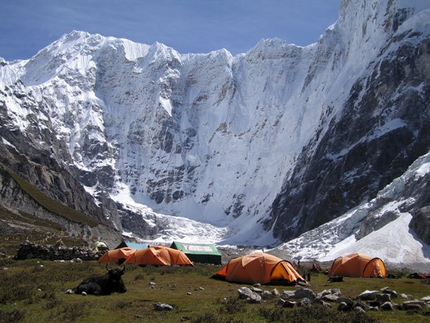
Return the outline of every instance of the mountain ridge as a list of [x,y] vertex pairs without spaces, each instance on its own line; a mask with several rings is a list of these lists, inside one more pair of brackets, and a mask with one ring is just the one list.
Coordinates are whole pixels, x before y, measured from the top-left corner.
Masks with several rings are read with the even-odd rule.
[[[100,210],[115,229],[136,234],[140,238],[159,238],[167,227],[157,225],[156,218],[165,215],[190,219],[219,228],[218,241],[233,244],[271,245],[290,240],[340,216],[352,208],[375,197],[378,191],[405,172],[412,162],[429,151],[428,121],[429,75],[429,26],[425,19],[430,13],[423,0],[412,6],[401,1],[342,1],[338,22],[328,28],[316,43],[303,47],[292,45],[278,39],[264,39],[246,53],[233,56],[224,49],[205,54],[179,54],[173,49],[158,43],[148,45],[76,31],[67,34],[26,61],[2,62],[0,70],[2,137],[24,155],[31,150],[43,151],[72,175],[93,197]],[[32,139],[25,145],[12,136],[13,131],[21,132],[23,137]]]

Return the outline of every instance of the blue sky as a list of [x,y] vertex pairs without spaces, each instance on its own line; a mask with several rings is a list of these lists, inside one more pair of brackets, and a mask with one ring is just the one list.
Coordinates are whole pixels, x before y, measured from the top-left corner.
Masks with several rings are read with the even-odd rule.
[[171,47],[181,53],[207,53],[224,47],[234,55],[249,51],[261,38],[279,38],[291,43],[302,46],[316,42],[325,29],[337,20],[341,0],[0,0],[0,56],[9,61],[16,59],[27,59],[66,33],[76,30],[129,39],[135,42],[149,44],[159,42]]

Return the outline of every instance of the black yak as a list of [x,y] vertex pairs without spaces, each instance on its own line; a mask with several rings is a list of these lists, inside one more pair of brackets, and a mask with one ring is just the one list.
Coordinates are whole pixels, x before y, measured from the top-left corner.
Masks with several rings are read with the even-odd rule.
[[109,272],[102,276],[96,276],[86,279],[75,288],[73,292],[77,294],[82,294],[105,295],[109,295],[115,292],[125,293],[127,290],[123,281],[122,276],[125,271],[125,265],[122,270],[117,268],[111,269],[108,268],[106,264],[106,268]]

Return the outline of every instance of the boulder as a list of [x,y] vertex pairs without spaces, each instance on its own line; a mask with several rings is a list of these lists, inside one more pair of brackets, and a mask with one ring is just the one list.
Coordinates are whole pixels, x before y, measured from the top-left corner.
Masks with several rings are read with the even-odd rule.
[[359,295],[359,299],[364,300],[375,300],[377,297],[378,292],[373,290],[374,291],[366,290]]
[[171,310],[173,310],[173,306],[159,302],[158,302],[154,304],[154,309],[158,311]]
[[316,297],[316,295],[311,289],[307,288],[300,288],[294,292],[294,298],[299,299],[307,298],[311,300],[314,300]]
[[388,311],[392,311],[393,309],[393,304],[390,302],[386,302],[382,304],[380,308],[382,309],[380,310]]

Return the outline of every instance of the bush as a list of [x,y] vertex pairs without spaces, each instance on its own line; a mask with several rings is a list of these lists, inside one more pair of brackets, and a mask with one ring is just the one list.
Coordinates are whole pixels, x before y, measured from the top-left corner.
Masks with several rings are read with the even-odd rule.
[[341,323],[375,323],[379,321],[363,313],[351,311],[347,313],[343,312],[338,312],[337,310],[317,305],[318,306],[301,307],[293,308],[295,309],[281,308],[277,307],[273,309],[264,308],[260,309],[259,314],[266,319],[267,322],[286,322],[305,323],[330,323],[334,322]]
[[9,323],[11,323],[18,322],[24,319],[25,315],[25,311],[23,310],[15,310],[8,312],[0,310],[0,322]]
[[232,314],[245,311],[246,309],[245,303],[244,300],[240,299],[237,297],[228,297],[228,298],[218,301],[223,305],[220,309],[220,313],[224,313],[226,312],[230,314]]

